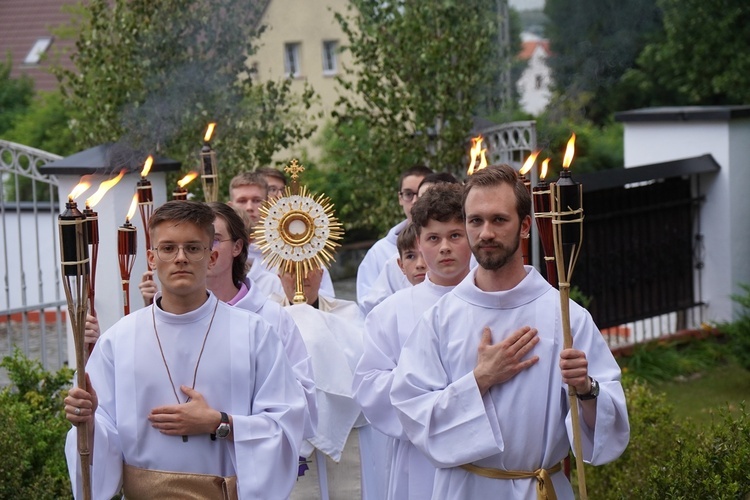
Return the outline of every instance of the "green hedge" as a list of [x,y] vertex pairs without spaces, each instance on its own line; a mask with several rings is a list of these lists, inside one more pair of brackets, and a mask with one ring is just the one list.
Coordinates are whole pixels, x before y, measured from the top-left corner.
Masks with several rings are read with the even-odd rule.
[[45,371],[37,361],[26,359],[18,349],[14,354],[3,359],[0,365],[7,369],[12,384],[0,391],[0,471],[0,499],[50,499],[71,498],[71,492],[64,452],[65,435],[70,427],[63,414],[63,399],[73,375],[72,370],[65,368],[55,373]]
[[630,381],[625,383],[625,389],[631,428],[630,443],[621,457],[612,463],[596,467],[586,465],[586,480],[589,497],[593,499],[637,499],[641,500],[684,499],[735,499],[742,500],[750,498],[750,421],[744,406],[736,417],[725,411],[715,416],[710,427],[699,428],[675,414],[663,395],[654,393],[645,382]]

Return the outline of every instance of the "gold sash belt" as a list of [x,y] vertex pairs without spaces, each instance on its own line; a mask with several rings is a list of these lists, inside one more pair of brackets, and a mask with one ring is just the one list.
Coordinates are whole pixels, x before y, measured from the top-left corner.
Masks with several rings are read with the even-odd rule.
[[496,479],[518,479],[535,478],[537,481],[537,500],[556,500],[557,498],[551,478],[551,474],[558,472],[562,469],[562,464],[559,463],[548,469],[539,469],[533,472],[521,471],[509,471],[491,468],[480,467],[473,464],[469,464],[461,465],[461,468],[470,472],[484,477]]
[[207,499],[238,500],[236,476],[225,477],[203,474],[183,473],[144,469],[124,464],[123,471],[123,490],[126,500],[141,500],[163,498],[178,498],[186,500],[203,500]]

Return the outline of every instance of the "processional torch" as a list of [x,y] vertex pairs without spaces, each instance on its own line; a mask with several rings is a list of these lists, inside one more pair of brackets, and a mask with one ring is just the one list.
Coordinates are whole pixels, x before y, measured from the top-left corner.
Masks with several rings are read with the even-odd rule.
[[[573,134],[567,146],[563,162],[563,168],[557,181],[551,185],[551,199],[552,229],[559,286],[564,344],[564,349],[572,348],[573,342],[571,331],[569,302],[571,278],[581,249],[583,230],[582,185],[571,178],[569,169],[574,153],[575,134]],[[579,490],[579,498],[583,500],[587,499],[581,441],[580,418],[575,387],[569,386],[569,402],[573,432],[574,449]]]
[[[69,196],[64,212],[59,215],[58,222],[61,257],[61,267],[62,279],[68,306],[69,315],[73,332],[76,360],[77,387],[86,388],[85,363],[86,359],[85,340],[85,324],[87,311],[90,276],[86,221],[84,216],[78,209],[74,198],[83,192],[77,189],[85,190],[88,186],[79,184]],[[90,466],[91,458],[88,423],[83,423],[78,426],[77,435],[77,444],[81,466],[84,500],[92,499]]]
[[209,123],[204,138],[204,144],[201,150],[201,165],[202,167],[201,178],[203,186],[205,203],[218,201],[219,182],[217,169],[216,154],[212,148],[210,142],[216,123]]
[[542,246],[548,284],[556,287],[558,283],[555,261],[555,254],[552,227],[551,198],[551,193],[549,184],[545,180],[548,170],[550,159],[548,158],[542,162],[539,181],[532,191],[534,212],[534,216],[537,226],[539,236]]
[[[540,151],[533,151],[527,159],[522,167],[519,171],[520,180],[522,181],[529,194],[531,194],[531,183],[530,178],[526,177],[526,174],[529,173],[533,166]],[[522,253],[524,265],[530,265],[531,263],[529,248],[530,246],[530,234],[521,240]]]
[[135,261],[137,250],[137,232],[135,227],[130,222],[135,213],[138,200],[137,192],[134,196],[124,224],[118,227],[118,257],[123,293],[123,309],[124,315],[130,314],[129,289],[131,272]]
[[296,304],[306,303],[303,284],[304,277],[312,270],[330,266],[336,247],[341,246],[338,242],[343,236],[343,227],[333,213],[333,205],[324,194],[314,197],[309,193],[306,186],[300,187],[298,182],[299,174],[305,170],[295,159],[284,169],[291,176],[291,187],[286,187],[283,196],[267,202],[260,208],[262,216],[252,235],[261,249],[268,267],[296,273],[295,292],[292,302]]
[[141,174],[141,178],[137,184],[136,190],[139,210],[143,224],[145,237],[145,244],[147,250],[151,248],[150,241],[150,235],[148,229],[148,224],[154,209],[152,187],[151,182],[146,177],[150,171],[153,161],[153,157],[149,155],[145,161]]
[[[111,179],[101,182],[96,192],[90,197],[86,199],[85,206],[83,214],[86,218],[87,237],[90,254],[89,306],[90,314],[95,317],[97,316],[95,308],[95,286],[98,255],[99,239],[99,232],[98,213],[92,210],[101,200],[107,191],[123,178],[125,171],[123,168],[117,176]],[[95,344],[91,343],[89,347],[89,354],[93,349]]]
[[173,190],[172,197],[173,200],[178,200],[183,201],[187,200],[188,195],[188,191],[185,186],[195,179],[199,174],[193,171],[189,173],[184,177],[177,182],[177,187]]

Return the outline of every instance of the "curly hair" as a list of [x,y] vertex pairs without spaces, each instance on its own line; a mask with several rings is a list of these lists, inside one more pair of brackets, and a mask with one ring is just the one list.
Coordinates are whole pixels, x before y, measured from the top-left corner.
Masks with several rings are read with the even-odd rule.
[[460,184],[438,183],[432,187],[419,197],[412,207],[412,221],[416,227],[418,235],[421,233],[421,229],[427,225],[431,219],[441,222],[455,221],[464,222],[464,217],[462,206],[462,196],[463,188]]

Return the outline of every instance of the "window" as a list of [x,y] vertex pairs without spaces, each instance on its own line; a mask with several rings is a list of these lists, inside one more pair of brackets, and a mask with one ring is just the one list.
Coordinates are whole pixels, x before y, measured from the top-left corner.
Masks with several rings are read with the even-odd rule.
[[301,76],[300,61],[300,43],[285,43],[284,60],[285,74],[289,77],[297,77]]
[[337,61],[338,41],[323,41],[323,51],[322,55],[323,61],[323,74],[328,75],[337,74]]
[[51,37],[44,37],[36,40],[35,44],[34,44],[24,60],[24,64],[29,65],[34,65],[38,64],[41,58],[45,53],[53,41]]

